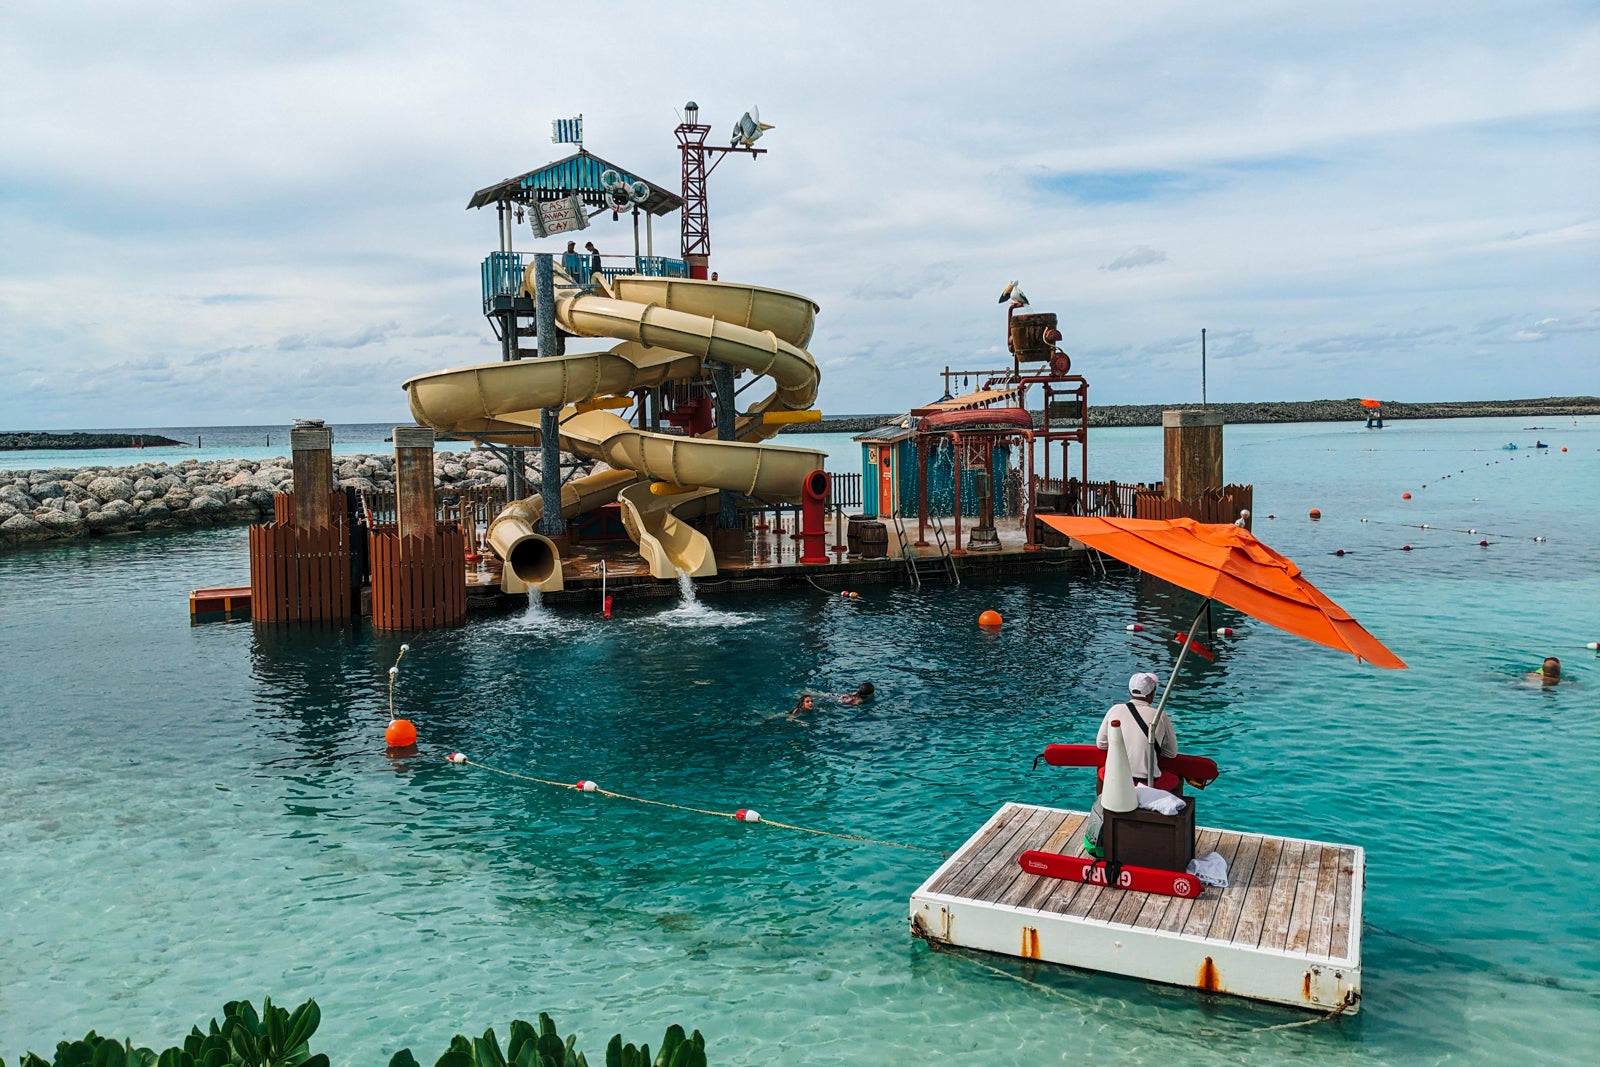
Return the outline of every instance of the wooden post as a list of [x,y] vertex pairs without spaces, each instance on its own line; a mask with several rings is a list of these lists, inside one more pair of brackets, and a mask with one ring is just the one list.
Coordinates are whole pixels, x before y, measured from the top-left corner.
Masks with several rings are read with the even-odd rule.
[[436,528],[436,514],[433,458],[436,432],[431,428],[419,426],[400,426],[393,429],[396,460],[395,479],[397,498],[396,506],[399,536],[403,540],[413,537],[433,538]]
[[1223,417],[1218,411],[1192,410],[1167,410],[1163,414],[1164,458],[1164,496],[1170,500],[1193,500],[1208,490],[1221,488],[1223,484]]
[[333,470],[331,457],[332,430],[321,425],[320,421],[306,420],[306,425],[298,425],[290,430],[295,506],[295,525],[302,529],[319,529],[327,527],[332,521],[330,500],[334,487]]

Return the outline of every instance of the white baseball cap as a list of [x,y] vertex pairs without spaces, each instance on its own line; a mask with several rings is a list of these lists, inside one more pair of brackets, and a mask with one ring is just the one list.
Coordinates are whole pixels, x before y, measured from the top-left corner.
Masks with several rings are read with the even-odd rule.
[[1140,698],[1149,698],[1154,693],[1159,681],[1156,675],[1148,672],[1140,672],[1131,676],[1128,684],[1130,695]]

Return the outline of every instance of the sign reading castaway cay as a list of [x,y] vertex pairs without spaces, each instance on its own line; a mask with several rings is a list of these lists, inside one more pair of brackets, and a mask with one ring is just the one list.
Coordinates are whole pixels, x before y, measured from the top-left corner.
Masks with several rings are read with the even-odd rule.
[[576,194],[571,194],[559,200],[538,202],[536,211],[530,212],[530,222],[537,235],[543,237],[588,227],[588,220],[584,209]]

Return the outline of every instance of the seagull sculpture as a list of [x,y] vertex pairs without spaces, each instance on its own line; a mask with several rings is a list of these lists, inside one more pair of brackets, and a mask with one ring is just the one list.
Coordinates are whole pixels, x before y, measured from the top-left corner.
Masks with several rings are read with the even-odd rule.
[[1005,288],[999,298],[998,303],[1005,303],[1009,300],[1012,308],[1018,308],[1028,306],[1029,301],[1020,288],[1018,281],[1013,280]]
[[760,122],[758,108],[752,107],[735,123],[730,144],[734,147],[750,148],[766,131],[775,127]]

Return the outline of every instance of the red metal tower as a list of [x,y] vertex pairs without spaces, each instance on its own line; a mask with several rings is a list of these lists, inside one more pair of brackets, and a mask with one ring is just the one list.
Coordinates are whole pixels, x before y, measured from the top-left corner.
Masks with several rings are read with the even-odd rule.
[[684,120],[675,130],[682,157],[682,258],[688,263],[691,277],[705,280],[709,275],[710,237],[707,180],[711,172],[728,154],[744,154],[757,156],[767,151],[740,144],[737,133],[733,144],[727,147],[706,145],[705,141],[712,127],[699,123],[698,105],[692,101],[684,106]]

